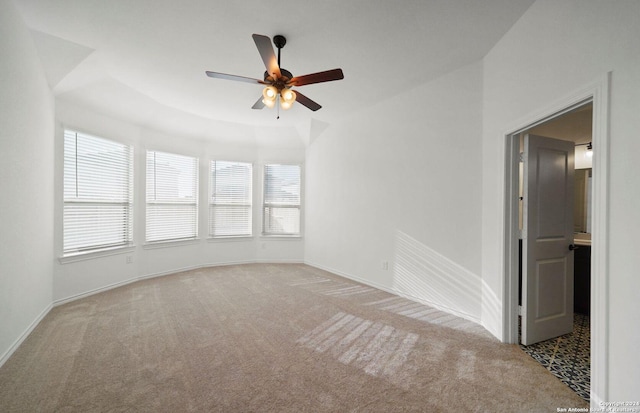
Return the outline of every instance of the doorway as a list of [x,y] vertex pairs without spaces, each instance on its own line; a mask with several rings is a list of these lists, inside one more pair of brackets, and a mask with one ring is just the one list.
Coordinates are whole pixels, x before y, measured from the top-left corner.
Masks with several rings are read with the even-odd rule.
[[592,207],[590,203],[593,147],[592,142],[592,103],[588,102],[557,117],[525,130],[512,137],[518,141],[521,157],[519,167],[519,228],[521,236],[519,242],[519,274],[520,336],[518,341],[520,348],[585,400],[590,398],[590,289],[591,215]]
[[591,224],[592,232],[590,290],[590,368],[591,382],[589,399],[592,406],[596,407],[602,402],[608,399],[609,391],[607,382],[608,356],[607,310],[608,306],[608,255],[607,251],[608,217],[608,186],[609,98],[611,79],[611,73],[607,73],[600,78],[569,95],[517,121],[505,130],[505,158],[504,236],[503,331],[503,338],[505,342],[517,344],[519,339],[519,238],[519,170],[520,148],[516,135],[552,120],[590,103],[593,109],[592,130],[593,159]]

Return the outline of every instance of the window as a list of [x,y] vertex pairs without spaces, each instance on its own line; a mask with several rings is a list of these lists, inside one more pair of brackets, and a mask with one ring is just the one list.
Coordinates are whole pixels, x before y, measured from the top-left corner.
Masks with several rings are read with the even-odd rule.
[[252,165],[248,163],[220,161],[211,161],[211,181],[209,211],[209,235],[215,237],[252,236]]
[[63,225],[63,255],[67,256],[77,254],[132,245],[132,202],[133,150],[131,146],[72,131],[64,130],[64,166]]
[[300,235],[300,190],[301,186],[300,181],[300,165],[273,165],[265,165],[264,174],[263,230],[263,235]]
[[153,151],[147,151],[146,178],[146,242],[174,241],[192,239],[197,238],[197,210],[198,188],[198,159],[192,157]]

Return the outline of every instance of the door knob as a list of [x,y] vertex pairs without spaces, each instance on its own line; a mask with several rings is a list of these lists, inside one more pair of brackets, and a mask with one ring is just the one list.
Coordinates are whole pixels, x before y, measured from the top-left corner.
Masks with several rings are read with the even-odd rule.
[[579,248],[579,247],[574,244],[570,244],[568,248],[569,248],[570,251],[573,251]]

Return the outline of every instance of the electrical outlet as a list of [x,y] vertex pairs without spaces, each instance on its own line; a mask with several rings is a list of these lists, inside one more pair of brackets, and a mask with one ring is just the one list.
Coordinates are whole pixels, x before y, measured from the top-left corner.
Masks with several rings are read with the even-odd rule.
[[134,259],[133,260],[133,256],[128,255],[127,257],[126,255],[126,263],[129,264],[133,263]]
[[382,268],[383,270],[387,270],[389,269],[389,265],[388,261],[383,261],[382,264]]

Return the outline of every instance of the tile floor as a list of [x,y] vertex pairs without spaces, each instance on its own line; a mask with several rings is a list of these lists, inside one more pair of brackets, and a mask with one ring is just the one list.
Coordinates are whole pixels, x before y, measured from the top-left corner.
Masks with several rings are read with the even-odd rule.
[[584,399],[589,402],[590,395],[590,316],[574,313],[574,331],[569,334],[528,346],[519,345],[524,351],[541,364]]

